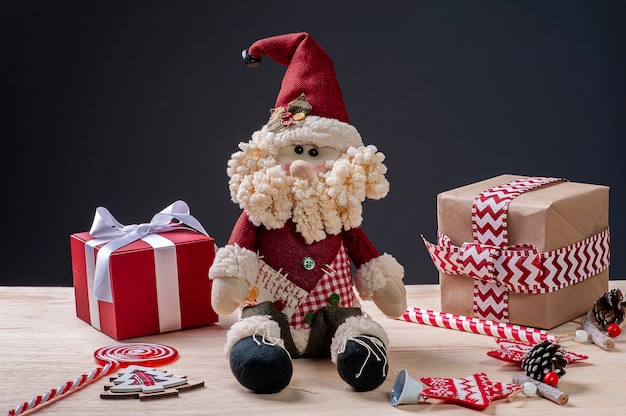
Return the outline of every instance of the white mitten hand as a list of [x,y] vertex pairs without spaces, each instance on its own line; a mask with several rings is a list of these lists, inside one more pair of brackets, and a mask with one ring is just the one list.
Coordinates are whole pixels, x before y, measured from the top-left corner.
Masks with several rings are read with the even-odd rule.
[[407,307],[406,296],[406,289],[401,279],[390,279],[384,286],[373,294],[372,299],[377,307],[388,317],[399,317],[403,315]]
[[248,293],[248,283],[243,279],[232,277],[221,277],[213,279],[211,298],[211,303],[214,310],[221,315],[228,315],[235,311],[246,298]]

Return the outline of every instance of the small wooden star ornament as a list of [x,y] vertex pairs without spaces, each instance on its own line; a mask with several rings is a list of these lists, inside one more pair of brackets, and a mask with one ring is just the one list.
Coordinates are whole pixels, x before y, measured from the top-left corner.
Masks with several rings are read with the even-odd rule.
[[504,398],[517,391],[521,390],[521,386],[517,384],[510,384],[498,382],[492,382],[485,373],[478,373],[462,378],[438,378],[424,377],[420,379],[428,387],[422,391],[421,395],[425,398],[441,399],[479,409],[485,409],[492,401]]

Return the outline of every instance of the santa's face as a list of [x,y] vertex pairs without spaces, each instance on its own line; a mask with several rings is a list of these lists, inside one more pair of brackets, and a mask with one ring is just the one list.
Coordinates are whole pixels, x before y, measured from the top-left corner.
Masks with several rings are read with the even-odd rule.
[[249,143],[240,143],[240,151],[233,154],[227,171],[230,178],[229,185],[232,199],[243,208],[254,225],[262,225],[269,229],[281,229],[288,220],[292,220],[297,230],[308,244],[360,225],[362,220],[362,203],[367,197],[376,199],[384,197],[388,190],[388,183],[384,177],[387,168],[383,165],[384,155],[378,152],[375,146],[350,147],[345,150],[294,140],[289,144],[278,146],[270,140],[276,137],[256,132]]
[[337,149],[329,147],[322,147],[304,144],[286,146],[278,150],[276,160],[277,164],[281,166],[285,172],[291,176],[302,179],[313,180],[318,174],[326,172],[332,165],[332,161],[338,160],[342,156],[342,152]]

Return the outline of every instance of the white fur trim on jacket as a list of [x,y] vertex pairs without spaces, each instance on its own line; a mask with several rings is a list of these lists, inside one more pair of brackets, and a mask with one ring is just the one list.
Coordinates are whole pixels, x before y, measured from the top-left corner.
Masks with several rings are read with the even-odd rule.
[[313,144],[322,147],[329,147],[344,151],[351,147],[358,147],[363,146],[362,138],[355,127],[347,123],[334,119],[316,116],[308,116],[301,122],[293,125],[281,132],[271,132],[266,125],[252,136],[253,141],[271,143],[278,147],[283,147],[288,145],[309,144]]
[[356,288],[363,300],[371,300],[374,293],[385,286],[389,280],[401,280],[404,275],[404,269],[393,256],[386,253],[365,263],[357,270],[354,280]]
[[356,316],[348,318],[343,324],[341,324],[338,328],[333,338],[330,349],[332,363],[336,363],[339,352],[345,350],[345,345],[350,338],[361,335],[370,335],[379,338],[385,346],[389,346],[389,340],[385,331],[379,323],[369,318],[362,316]]
[[268,316],[256,315],[238,321],[233,324],[227,333],[227,341],[224,347],[224,353],[229,357],[232,349],[237,342],[247,337],[254,336],[258,336],[260,342],[270,343],[276,345],[281,345],[284,349],[284,343],[280,337],[280,328],[277,322],[273,321]]
[[209,271],[209,277],[212,279],[224,277],[234,277],[246,280],[250,286],[255,284],[260,267],[260,261],[258,255],[249,249],[243,248],[236,244],[223,247],[217,250],[214,261]]

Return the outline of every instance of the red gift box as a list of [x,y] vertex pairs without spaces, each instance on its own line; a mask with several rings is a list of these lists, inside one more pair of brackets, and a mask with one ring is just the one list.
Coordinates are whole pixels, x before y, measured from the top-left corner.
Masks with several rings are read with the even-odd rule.
[[213,261],[215,253],[214,238],[188,229],[178,229],[172,231],[148,234],[142,238],[114,250],[108,258],[111,303],[97,299],[94,294],[94,275],[97,254],[111,239],[96,239],[88,232],[77,233],[70,236],[73,276],[77,317],[117,340],[212,324],[219,318],[211,306],[211,281],[208,277],[208,271]]

